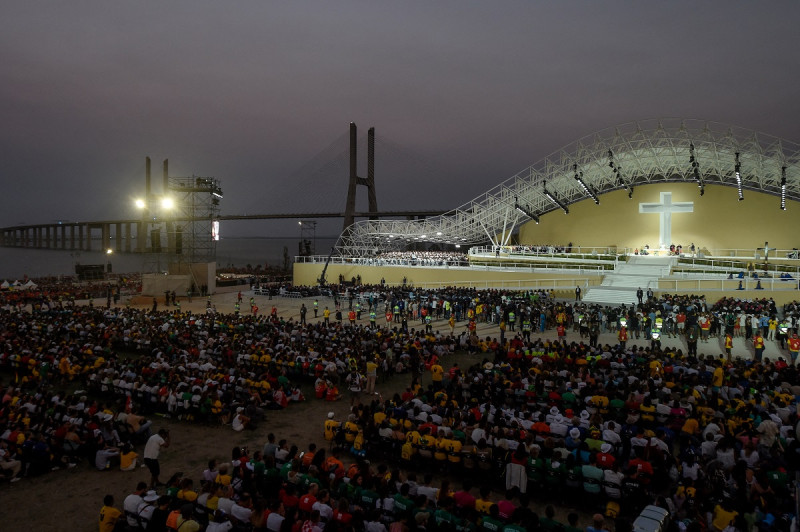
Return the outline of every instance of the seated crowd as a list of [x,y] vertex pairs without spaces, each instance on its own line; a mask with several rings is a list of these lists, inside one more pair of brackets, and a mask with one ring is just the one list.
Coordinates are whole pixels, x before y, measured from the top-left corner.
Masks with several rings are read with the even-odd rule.
[[[160,410],[194,419],[211,415],[237,424],[256,423],[280,391],[286,395],[295,388],[288,376],[329,372],[332,379],[370,371],[370,363],[390,369],[395,356],[406,360],[413,377],[412,387],[388,400],[359,403],[354,393],[352,415],[340,426],[335,420],[326,421],[327,436],[339,449],[392,465],[343,467],[323,456],[322,468],[288,451],[286,477],[263,484],[242,461],[241,448],[229,467],[241,470],[243,488],[228,493],[232,511],[214,517],[238,527],[249,520],[236,517],[235,506],[262,505],[252,526],[269,530],[267,511],[286,511],[286,490],[297,496],[304,489],[289,482],[290,470],[312,475],[305,492],[345,495],[336,507],[371,530],[400,521],[410,528],[499,530],[525,522],[525,529],[567,529],[546,515],[536,518],[525,509],[531,497],[569,505],[575,489],[590,508],[601,507],[609,514],[634,514],[649,497],[664,496],[662,503],[688,527],[780,529],[793,506],[787,484],[798,467],[796,397],[800,392],[796,367],[766,359],[755,363],[685,354],[674,347],[637,348],[531,337],[527,329],[483,341],[471,332],[488,359],[471,367],[443,369],[438,360],[456,348],[455,337],[403,328],[327,325],[320,321],[306,325],[273,317],[220,315],[213,318],[127,309],[57,308],[30,313],[8,303],[0,310],[1,364],[13,373],[16,385],[4,391],[0,421],[0,466],[13,478],[70,465],[87,456],[99,470],[124,457],[129,468],[133,445],[147,437],[150,425],[139,414]],[[506,490],[508,503],[459,504],[456,497],[413,497],[411,478],[393,470],[399,465],[406,469],[441,470],[455,477],[484,479],[487,497],[492,482]],[[451,289],[441,291],[443,302],[463,301],[462,318],[474,320],[478,303],[498,299],[502,324],[539,303],[529,294]],[[661,312],[684,314],[686,327],[694,327],[708,309],[703,298],[668,296],[641,303],[631,314]],[[116,393],[121,406],[115,409],[80,395],[68,396],[41,386],[78,381],[104,397]],[[347,498],[349,490],[365,483],[368,489],[394,501],[391,509]],[[556,328],[570,316],[580,316],[583,306],[552,302]],[[298,500],[297,519],[318,527],[313,507],[301,510]],[[423,389],[417,379],[423,367],[431,371],[432,385]],[[140,350],[140,357],[116,357],[117,349]],[[328,517],[325,530],[348,526]],[[268,451],[263,472],[272,471]]]

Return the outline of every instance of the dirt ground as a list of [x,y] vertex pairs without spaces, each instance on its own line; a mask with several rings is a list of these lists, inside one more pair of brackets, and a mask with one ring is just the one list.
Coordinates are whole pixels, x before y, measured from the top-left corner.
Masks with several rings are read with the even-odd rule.
[[[87,532],[97,530],[98,516],[104,494],[113,494],[118,508],[139,481],[149,481],[149,474],[144,467],[132,472],[110,471],[98,472],[91,464],[83,463],[74,469],[53,472],[11,484],[4,482],[0,484],[3,530],[13,530],[20,526],[30,530]],[[229,461],[231,449],[236,446],[247,446],[251,449],[260,449],[266,441],[267,433],[272,432],[303,449],[312,441],[323,446],[322,427],[327,412],[333,410],[338,420],[347,416],[350,402],[345,399],[332,403],[314,399],[310,384],[305,384],[304,390],[307,400],[300,404],[294,403],[282,411],[269,411],[266,422],[261,423],[256,430],[237,433],[228,426],[207,426],[158,417],[154,421],[154,432],[163,427],[171,431],[172,445],[161,453],[162,481],[178,470],[191,478],[198,479],[210,458]],[[312,309],[313,299],[304,300],[276,298],[270,302],[266,296],[256,296],[256,303],[263,312],[269,312],[274,303],[280,316],[299,318],[300,303]],[[401,375],[378,385],[378,391],[385,397],[404,389],[410,382],[410,375]],[[213,300],[219,312],[232,312],[237,293],[215,295]],[[444,359],[445,368],[457,361],[462,368],[481,360],[481,356],[458,353]],[[181,297],[182,309],[200,313],[205,311],[205,298],[195,298],[191,303]],[[499,337],[497,326],[481,324],[478,328],[479,336]],[[320,299],[320,312],[327,304],[333,310],[332,300]],[[615,341],[612,334],[601,335],[601,343]],[[243,290],[245,309],[252,294]],[[448,326],[442,321],[434,324],[444,332]],[[569,332],[568,340],[579,340],[577,333]],[[541,504],[533,500],[532,508],[541,512]],[[581,522],[589,525],[588,516],[581,515]],[[712,353],[718,348],[713,344],[706,344]],[[105,301],[95,300],[94,305],[104,305]],[[159,297],[159,308],[163,308],[163,297]],[[312,321],[313,311],[309,310],[308,317]],[[140,456],[143,450],[141,446],[136,449]]]

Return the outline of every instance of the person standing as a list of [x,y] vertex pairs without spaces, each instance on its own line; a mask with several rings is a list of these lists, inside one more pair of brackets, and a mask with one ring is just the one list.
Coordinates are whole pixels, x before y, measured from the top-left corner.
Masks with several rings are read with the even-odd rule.
[[641,304],[643,303],[643,299],[644,293],[641,287],[639,287],[636,293],[636,294],[639,304]]
[[162,448],[167,448],[170,444],[170,433],[165,429],[160,429],[158,433],[151,436],[146,443],[143,456],[145,465],[147,466],[151,474],[151,489],[163,484],[159,483],[160,465],[158,459]]
[[112,532],[114,531],[118,521],[122,515],[122,512],[118,509],[114,507],[114,499],[113,495],[107,494],[104,497],[99,519],[99,532]]
[[581,300],[581,295],[582,291],[580,287],[581,286],[576,286],[575,291],[575,300],[576,302],[580,302]]
[[307,310],[304,303],[301,305],[300,312],[300,324],[305,326],[306,322],[306,316]]
[[756,331],[753,339],[753,343],[755,354],[755,362],[761,362],[763,354],[764,348],[764,340],[760,332]]

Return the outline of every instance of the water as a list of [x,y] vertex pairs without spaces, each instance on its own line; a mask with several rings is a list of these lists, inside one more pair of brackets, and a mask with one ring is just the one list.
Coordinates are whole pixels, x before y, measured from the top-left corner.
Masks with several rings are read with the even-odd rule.
[[[35,277],[67,275],[74,275],[74,264],[105,264],[109,261],[115,273],[126,273],[150,270],[151,260],[140,255],[123,253],[107,255],[101,251],[101,244],[98,239],[92,246],[99,251],[74,251],[0,247],[0,281],[7,279],[20,279],[24,276]],[[282,267],[284,262],[284,246],[287,250],[290,266],[299,250],[299,237],[230,237],[221,239],[217,246],[217,264],[219,269],[227,266],[244,267],[249,264],[253,266],[259,264],[263,266]],[[337,239],[328,237],[318,237],[313,244],[317,255],[327,255]],[[162,267],[166,266],[166,259],[162,256]]]

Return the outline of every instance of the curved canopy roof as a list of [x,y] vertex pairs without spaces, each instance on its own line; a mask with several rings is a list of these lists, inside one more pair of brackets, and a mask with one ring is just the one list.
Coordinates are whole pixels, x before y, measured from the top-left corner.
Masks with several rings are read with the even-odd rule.
[[[343,232],[337,245],[338,251],[345,256],[369,256],[385,251],[406,249],[410,244],[419,242],[470,245],[489,242],[502,244],[509,239],[514,227],[556,209],[568,210],[570,204],[589,198],[600,203],[602,194],[621,189],[633,194],[636,186],[664,182],[696,182],[701,195],[708,184],[738,187],[741,199],[749,189],[793,200],[800,200],[800,145],[768,135],[725,124],[695,120],[669,119],[652,119],[615,126],[581,138],[537,162],[469,202],[440,216],[414,221],[390,220],[360,220]],[[781,200],[776,200],[776,208],[781,207]]]

